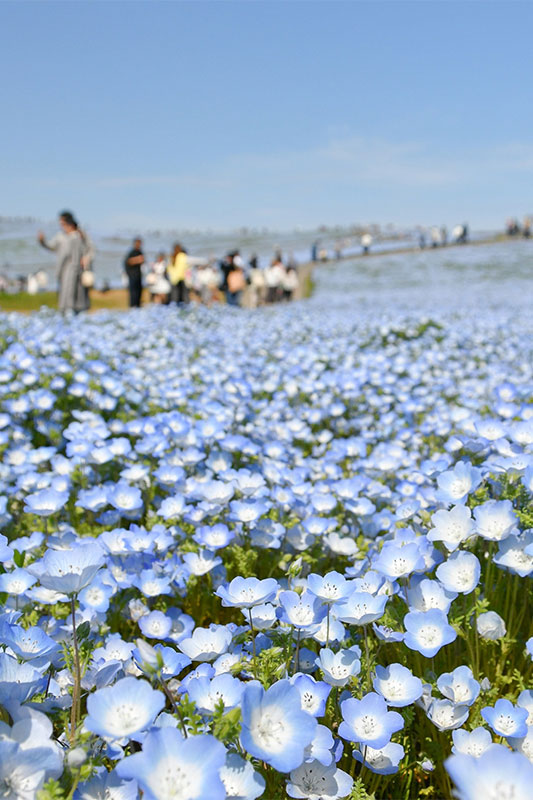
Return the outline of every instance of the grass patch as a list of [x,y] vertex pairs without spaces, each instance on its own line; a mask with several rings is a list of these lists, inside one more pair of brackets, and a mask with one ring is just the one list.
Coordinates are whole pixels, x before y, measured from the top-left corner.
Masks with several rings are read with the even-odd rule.
[[[5,312],[17,311],[25,313],[37,311],[43,306],[53,309],[57,309],[57,294],[53,292],[45,292],[34,295],[22,292],[14,294],[0,293],[0,311]],[[97,291],[91,291],[91,310],[110,309],[117,309],[124,310],[128,308],[128,293],[126,289],[116,289],[104,293]],[[143,302],[147,303],[150,299],[149,293],[146,289],[143,293]]]

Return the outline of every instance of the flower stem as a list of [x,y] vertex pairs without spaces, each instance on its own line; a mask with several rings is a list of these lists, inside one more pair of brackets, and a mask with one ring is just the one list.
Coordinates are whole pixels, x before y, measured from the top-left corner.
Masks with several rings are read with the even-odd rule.
[[73,675],[73,687],[71,712],[70,739],[71,746],[74,743],[76,734],[76,728],[79,720],[80,710],[81,674],[77,632],[75,616],[76,610],[74,594],[71,599],[71,609],[73,633],[74,666]]
[[180,721],[180,726],[183,732],[184,738],[188,738],[188,734],[184,718],[181,710],[178,705],[175,701],[163,678],[159,674],[159,681],[164,693],[170,704],[174,712],[178,717]]
[[297,639],[297,643],[294,662],[294,674],[299,671],[299,656],[300,646],[301,630],[299,627],[298,632]]
[[256,654],[255,633],[253,625],[252,612],[251,606],[248,610],[249,614],[249,619],[251,631],[252,639],[252,647],[253,657],[255,658]]

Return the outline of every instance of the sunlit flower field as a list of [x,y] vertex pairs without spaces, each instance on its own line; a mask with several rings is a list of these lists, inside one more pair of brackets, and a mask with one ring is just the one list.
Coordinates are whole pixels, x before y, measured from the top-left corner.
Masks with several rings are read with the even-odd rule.
[[533,572],[533,317],[531,313],[533,262],[529,242],[375,258],[317,270],[315,295],[308,301],[247,312],[229,308],[154,308],[65,319],[49,312],[0,317],[0,720],[0,798],[29,800],[224,800],[441,798],[530,800],[533,783],[533,608],[530,579]]

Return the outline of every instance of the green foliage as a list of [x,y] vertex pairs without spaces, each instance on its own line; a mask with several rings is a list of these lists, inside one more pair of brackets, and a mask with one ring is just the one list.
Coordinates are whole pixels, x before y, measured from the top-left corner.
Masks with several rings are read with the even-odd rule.
[[235,708],[224,714],[224,708],[223,701],[217,707],[213,716],[212,727],[213,734],[220,740],[225,743],[237,741],[241,730],[241,723],[240,725],[241,713],[240,708]]
[[237,576],[248,577],[257,576],[259,552],[254,548],[246,548],[242,546],[234,544],[226,548],[224,562],[226,566],[228,581]]
[[57,780],[50,779],[43,787],[42,789],[38,791],[36,796],[37,800],[63,800],[66,796],[64,787]]
[[368,794],[363,779],[360,777],[354,781],[352,791],[349,796],[348,800],[376,800],[375,794]]

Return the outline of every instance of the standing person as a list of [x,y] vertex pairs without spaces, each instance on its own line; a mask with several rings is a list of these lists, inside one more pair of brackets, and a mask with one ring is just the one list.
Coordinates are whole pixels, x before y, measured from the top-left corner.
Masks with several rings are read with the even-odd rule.
[[130,307],[141,307],[142,283],[142,269],[145,259],[142,249],[142,241],[140,237],[136,237],[133,241],[133,247],[128,253],[124,261],[124,267],[128,278],[129,286],[129,303]]
[[287,266],[285,275],[282,282],[283,296],[283,301],[290,301],[294,298],[294,293],[298,287],[299,283],[298,274],[294,266]]
[[246,286],[246,280],[242,260],[237,252],[235,257],[233,258],[231,270],[227,273],[227,281],[226,300],[229,305],[240,306],[242,294]]
[[85,257],[89,258],[88,263],[92,261],[92,249],[89,251],[88,238],[80,232],[77,222],[72,213],[68,211],[62,211],[59,216],[59,223],[61,231],[48,241],[42,231],[38,233],[38,241],[44,248],[57,252],[58,280],[58,308],[61,313],[73,312],[78,313],[89,308],[88,293],[82,285],[81,276],[84,266]]
[[175,243],[167,270],[168,277],[171,285],[170,302],[179,303],[186,303],[188,298],[188,293],[185,281],[188,269],[188,262],[186,252],[180,243]]
[[274,303],[281,299],[283,295],[283,291],[282,284],[285,277],[285,268],[282,262],[278,259],[274,258],[271,263],[270,267],[265,271],[265,281],[268,288],[267,293],[267,303]]
[[161,252],[157,256],[156,260],[152,263],[150,272],[147,276],[146,281],[149,286],[150,291],[153,302],[157,304],[166,304],[170,295],[171,285],[167,278],[167,267],[165,253]]
[[363,255],[368,255],[373,241],[373,238],[370,233],[366,232],[361,238],[361,245],[363,249]]

